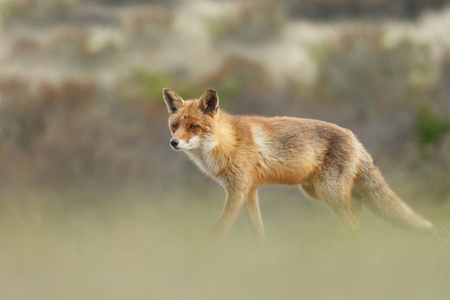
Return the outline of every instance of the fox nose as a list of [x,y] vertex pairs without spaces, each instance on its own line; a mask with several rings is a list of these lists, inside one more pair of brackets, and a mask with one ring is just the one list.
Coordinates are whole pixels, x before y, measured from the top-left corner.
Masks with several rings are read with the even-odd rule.
[[170,142],[171,146],[175,148],[176,148],[176,147],[179,143],[180,142],[176,139],[172,139]]

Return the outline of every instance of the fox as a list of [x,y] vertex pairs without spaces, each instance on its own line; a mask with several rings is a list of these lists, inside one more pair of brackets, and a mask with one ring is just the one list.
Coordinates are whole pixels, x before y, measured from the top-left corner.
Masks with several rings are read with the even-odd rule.
[[214,88],[207,89],[200,98],[185,101],[170,88],[163,88],[163,97],[169,113],[169,126],[171,133],[170,145],[173,150],[182,151],[207,175],[217,181],[226,190],[226,201],[215,229],[216,237],[222,242],[244,206],[252,230],[260,241],[264,243],[265,235],[258,199],[258,188],[269,184],[298,185],[305,195],[312,199],[323,202],[337,215],[348,230],[353,231],[358,229],[363,202],[367,203],[384,216],[422,232],[429,232],[435,230],[433,224],[416,213],[391,190],[373,159],[352,131],[329,122],[305,118],[232,115],[219,108],[219,96]]

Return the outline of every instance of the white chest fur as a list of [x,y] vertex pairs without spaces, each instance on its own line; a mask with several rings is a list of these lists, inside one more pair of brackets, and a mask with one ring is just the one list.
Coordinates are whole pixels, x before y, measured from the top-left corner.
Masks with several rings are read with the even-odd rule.
[[217,143],[211,139],[203,142],[199,148],[186,151],[186,153],[191,160],[205,173],[210,176],[216,176],[220,170],[220,166],[218,162],[214,158],[212,155],[212,150],[216,147]]

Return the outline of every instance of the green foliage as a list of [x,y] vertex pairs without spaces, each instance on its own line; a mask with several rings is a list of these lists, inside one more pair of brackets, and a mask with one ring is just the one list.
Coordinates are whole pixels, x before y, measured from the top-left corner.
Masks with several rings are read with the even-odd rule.
[[163,88],[168,87],[175,89],[184,99],[198,98],[204,91],[204,86],[194,82],[180,79],[178,80],[168,74],[168,73],[150,69],[140,68],[133,68],[130,72],[121,88],[121,96],[127,100],[136,100],[140,101],[144,100],[148,100],[161,103],[162,99],[162,92]]
[[232,55],[225,58],[223,62],[217,68],[198,79],[186,78],[176,78],[168,73],[150,69],[140,68],[135,68],[130,71],[121,89],[121,94],[124,99],[133,100],[149,100],[161,103],[162,90],[165,86],[172,88],[185,99],[197,98],[202,95],[206,88],[213,87],[220,92],[221,104],[228,106],[230,100],[238,98],[247,101],[252,101],[266,93],[272,89],[272,82],[265,68],[259,63],[237,55]]
[[417,138],[419,143],[422,147],[430,145],[434,145],[439,142],[440,138],[450,130],[450,120],[441,118],[434,113],[429,106],[425,106],[420,109],[417,115]]
[[428,46],[408,39],[403,39],[391,46],[386,45],[384,38],[384,33],[381,29],[374,27],[363,27],[356,30],[351,28],[345,30],[338,40],[330,43],[327,48],[316,52],[314,48],[313,56],[317,60],[319,67],[316,89],[320,99],[346,102],[350,101],[360,106],[366,106],[368,102],[374,102],[380,105],[388,101],[393,100],[399,103],[422,96],[418,92],[426,93],[430,89],[437,70],[436,66],[433,62],[431,52]]
[[169,75],[165,73],[147,70],[142,68],[136,68],[131,71],[121,92],[122,96],[126,99],[146,99],[155,100],[160,99],[162,94],[162,90],[166,85],[170,84],[171,79]]

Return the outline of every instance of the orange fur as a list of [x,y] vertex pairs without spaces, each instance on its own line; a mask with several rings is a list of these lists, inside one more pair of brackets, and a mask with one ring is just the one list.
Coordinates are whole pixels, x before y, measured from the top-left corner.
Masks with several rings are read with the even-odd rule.
[[170,114],[169,123],[172,134],[171,144],[177,150],[182,150],[208,175],[223,185],[227,193],[227,199],[217,227],[218,237],[223,239],[237,217],[242,206],[244,205],[252,227],[262,241],[265,236],[258,203],[257,188],[269,184],[300,185],[305,194],[314,199],[324,201],[341,219],[348,228],[357,229],[361,207],[361,199],[365,199],[375,208],[387,216],[422,230],[430,230],[433,225],[416,214],[391,191],[370,156],[351,131],[330,123],[316,120],[284,117],[240,116],[231,115],[219,109],[219,99],[215,90],[209,89],[198,99],[185,101],[173,91],[167,88],[162,92]]

